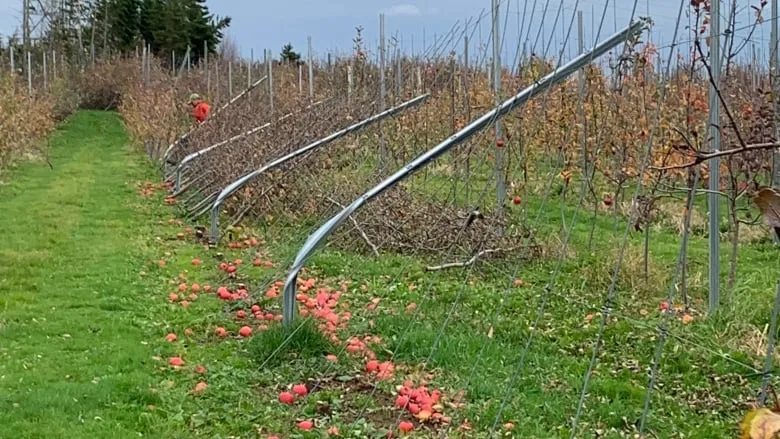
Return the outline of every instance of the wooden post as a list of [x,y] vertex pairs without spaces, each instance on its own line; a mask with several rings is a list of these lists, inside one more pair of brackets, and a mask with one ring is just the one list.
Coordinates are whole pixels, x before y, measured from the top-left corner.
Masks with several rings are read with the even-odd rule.
[[275,109],[274,100],[273,74],[273,58],[270,53],[272,53],[270,49],[267,50],[268,55],[267,68],[268,69],[267,74],[269,101],[271,112],[273,113]]
[[32,70],[31,53],[27,51],[27,68],[28,90],[28,96],[32,96],[33,92],[32,77]]
[[233,60],[231,59],[228,64],[228,100],[231,100],[233,97]]
[[308,38],[308,62],[309,84],[309,98],[312,103],[314,99],[314,85],[313,62],[313,54],[312,39],[310,35]]
[[209,52],[208,47],[208,42],[204,40],[203,63],[203,67],[205,71],[207,83],[207,95],[211,96],[211,72],[209,66],[209,61],[208,56]]
[[43,87],[44,91],[48,90],[48,77],[47,54],[45,50],[44,50],[42,55],[43,57],[42,61],[43,77]]

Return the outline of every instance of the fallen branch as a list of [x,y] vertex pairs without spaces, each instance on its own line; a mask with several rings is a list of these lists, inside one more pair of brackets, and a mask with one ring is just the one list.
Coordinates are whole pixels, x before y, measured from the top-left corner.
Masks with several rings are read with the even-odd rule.
[[245,207],[240,210],[236,216],[231,222],[229,226],[230,227],[234,227],[238,225],[246,214],[251,209],[253,205],[252,203],[248,203]]
[[[353,224],[355,228],[361,236],[366,243],[366,244],[370,246],[374,253],[378,258],[379,252],[377,247],[371,242],[367,235],[362,229],[354,218],[350,215],[348,218]],[[326,197],[327,200],[343,209],[345,207],[339,203],[331,198],[330,197]]]
[[474,264],[481,257],[491,254],[495,253],[510,252],[518,249],[520,247],[514,247],[507,249],[489,249],[481,251],[476,254],[470,259],[464,262],[459,262],[447,263],[437,266],[430,266],[426,267],[426,271],[438,271],[451,268],[461,268],[470,266]]

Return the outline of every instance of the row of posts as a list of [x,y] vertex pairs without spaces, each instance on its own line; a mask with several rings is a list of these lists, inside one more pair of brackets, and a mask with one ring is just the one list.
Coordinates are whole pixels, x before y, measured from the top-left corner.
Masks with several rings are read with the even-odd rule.
[[[28,95],[32,96],[34,92],[33,81],[33,56],[31,52],[26,52],[23,62],[27,67],[23,69],[18,66],[16,51],[12,45],[9,50],[10,62],[10,71],[15,74],[20,71],[24,70],[26,73]],[[57,79],[58,71],[58,59],[56,50],[52,50],[50,53],[45,50],[42,54],[42,73],[43,89],[48,90],[50,82]]]
[[[32,95],[34,91],[33,74],[33,56],[32,52],[27,52],[22,64],[26,64],[26,68],[22,69],[18,59],[17,52],[12,45],[9,49],[10,57],[10,68],[12,72],[25,71],[28,85],[28,94]],[[42,53],[42,62],[43,84],[44,90],[48,89],[51,80],[57,80],[58,68],[58,59],[56,50]],[[153,58],[151,45],[145,43],[140,51],[136,51],[136,55],[141,58],[143,83],[147,87],[151,86],[152,76],[152,64]],[[381,18],[382,37],[381,50],[381,79],[380,102],[382,109],[386,109],[385,61],[384,14]],[[309,99],[313,101],[315,93],[312,37],[308,37],[308,91]],[[273,84],[272,50],[264,50],[264,60],[266,71],[270,105],[274,107]],[[399,44],[395,44],[395,59],[396,65],[395,84],[396,94],[400,94],[403,83],[401,70],[402,60]],[[207,88],[210,93],[212,85],[208,54],[208,46],[204,42],[204,54],[203,64],[207,77]],[[231,98],[235,95],[234,91],[233,72],[234,64],[231,60],[228,64],[228,93]],[[350,101],[354,93],[354,73],[353,66],[349,64],[347,73],[348,79],[348,94]],[[189,72],[191,68],[189,49],[182,59],[179,74],[185,69]],[[247,67],[247,87],[252,86],[252,66],[254,62],[253,52]],[[298,65],[298,83],[299,91],[303,94],[303,65]],[[176,52],[171,52],[172,72],[176,76]],[[215,62],[216,81],[219,82],[219,65]],[[417,72],[418,88],[422,88],[420,71]]]
[[[384,34],[384,15],[380,15],[380,24],[382,36],[380,46],[380,106],[383,111],[387,106],[387,95],[385,74],[386,68],[386,48]],[[142,76],[145,86],[149,87],[151,83],[152,62],[153,58],[151,45],[145,44],[140,53],[142,64]],[[274,108],[272,51],[267,49],[263,52],[268,95],[270,106]],[[315,94],[314,71],[314,54],[311,37],[308,37],[308,53],[307,57],[308,77],[308,97],[313,102]],[[403,85],[401,48],[397,42],[394,46],[395,76],[395,87],[396,95],[400,95]],[[185,68],[189,72],[191,67],[189,52],[189,48],[180,62],[178,75],[176,71],[176,63],[178,59],[175,52],[171,52],[172,74],[177,76],[182,73]],[[208,47],[204,42],[204,51],[203,66],[206,74],[207,90],[211,93],[212,83],[212,72],[209,64]],[[350,63],[347,67],[348,99],[351,103],[354,93],[354,68]],[[229,60],[227,67],[228,83],[228,94],[230,98],[235,97],[233,76],[234,62]],[[250,60],[247,63],[247,87],[251,87],[253,80],[254,50],[250,50]],[[303,94],[303,64],[298,64],[298,84],[299,92]],[[418,90],[422,89],[422,74],[418,67],[417,76]],[[214,61],[215,67],[216,81],[218,84],[220,71],[218,63]]]
[[[273,112],[274,106],[273,71],[273,51],[267,48],[264,52],[264,62],[269,103]],[[152,62],[153,58],[151,46],[145,43],[141,52],[142,76],[145,87],[149,87],[151,83]],[[311,37],[308,37],[308,81],[309,85],[308,94],[312,102],[314,98],[314,69],[313,64],[314,58]],[[176,71],[176,55],[174,50],[171,54],[172,70],[172,75],[180,76],[185,67],[189,73],[191,67],[189,47],[182,61],[178,75]],[[212,87],[211,70],[209,64],[209,47],[204,41],[204,55],[202,63],[206,75],[207,89],[209,95]],[[234,62],[232,60],[227,63],[228,87],[229,100],[235,97],[233,75]],[[247,64],[247,89],[252,88],[253,82],[254,49],[250,53],[250,58]],[[303,93],[303,66],[298,64],[298,83],[299,91]],[[216,81],[219,85],[219,64],[215,61]],[[352,83],[351,69],[350,65],[349,75],[350,91]]]

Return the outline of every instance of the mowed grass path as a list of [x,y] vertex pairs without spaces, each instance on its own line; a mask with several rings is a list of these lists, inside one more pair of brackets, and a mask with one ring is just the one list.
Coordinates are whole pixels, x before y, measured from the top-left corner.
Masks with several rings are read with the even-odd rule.
[[147,287],[139,274],[149,254],[148,244],[149,217],[143,214],[135,183],[146,177],[150,169],[130,148],[119,117],[112,113],[79,112],[51,138],[52,169],[41,163],[28,163],[11,172],[10,183],[0,187],[0,375],[0,437],[35,438],[138,437],[143,424],[139,419],[153,401],[153,353],[146,343],[147,308],[141,296]]

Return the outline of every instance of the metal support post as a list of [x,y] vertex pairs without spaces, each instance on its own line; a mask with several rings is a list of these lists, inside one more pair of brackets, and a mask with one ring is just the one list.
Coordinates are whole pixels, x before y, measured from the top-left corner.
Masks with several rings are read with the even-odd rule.
[[[495,122],[495,171],[497,202],[496,206],[498,217],[503,218],[504,203],[506,196],[505,173],[504,165],[505,157],[502,121],[499,117]],[[492,0],[492,11],[493,29],[492,34],[493,52],[492,73],[493,88],[496,107],[501,104],[501,73],[502,69],[500,55],[501,44],[499,0]]]
[[[710,192],[708,196],[709,212],[709,312],[711,316],[718,310],[720,299],[720,201],[719,193],[720,189],[720,158],[715,158],[708,161],[709,175],[709,188]],[[720,0],[713,0],[711,4],[710,53],[710,64],[712,72],[712,82],[716,85],[711,85],[709,93],[710,103],[710,112],[709,127],[711,140],[710,151],[715,152],[720,151],[721,145],[720,114],[720,104],[717,87],[720,83],[721,70],[720,41],[720,25],[721,21],[720,10]]]

